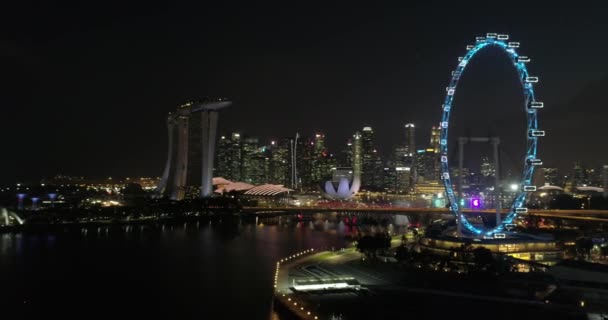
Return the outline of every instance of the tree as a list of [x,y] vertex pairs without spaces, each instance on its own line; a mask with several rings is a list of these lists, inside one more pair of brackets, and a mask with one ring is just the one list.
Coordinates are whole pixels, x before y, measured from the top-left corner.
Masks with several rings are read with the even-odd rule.
[[407,261],[410,256],[407,248],[403,243],[402,245],[398,247],[396,251],[395,258],[400,262],[402,262]]
[[496,262],[490,250],[486,248],[482,247],[478,247],[473,250],[473,260],[475,267],[476,271],[485,271],[489,272],[491,271],[495,271],[495,266]]
[[375,259],[377,254],[377,250],[385,250],[390,248],[391,241],[391,237],[386,233],[378,233],[374,235],[366,235],[358,238],[356,247],[360,252],[364,253],[367,257],[371,259]]
[[469,238],[457,249],[457,254],[459,258],[464,264],[464,265],[468,272],[470,260],[471,260],[471,256],[473,251],[472,242]]
[[593,248],[593,242],[591,238],[582,237],[576,240],[576,244],[577,254],[584,259],[589,256],[591,251]]
[[122,191],[122,192],[126,206],[132,206],[136,207],[145,204],[145,199],[146,193],[140,185],[135,183],[129,183]]

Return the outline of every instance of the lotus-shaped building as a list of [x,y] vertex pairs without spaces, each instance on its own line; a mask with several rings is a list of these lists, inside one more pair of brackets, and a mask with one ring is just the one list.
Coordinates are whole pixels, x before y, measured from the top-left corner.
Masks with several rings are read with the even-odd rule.
[[340,199],[349,199],[355,196],[359,190],[360,186],[360,177],[356,175],[353,178],[352,183],[349,183],[349,178],[340,178],[337,188],[333,185],[332,181],[326,181],[324,186],[324,190],[327,196],[331,198]]

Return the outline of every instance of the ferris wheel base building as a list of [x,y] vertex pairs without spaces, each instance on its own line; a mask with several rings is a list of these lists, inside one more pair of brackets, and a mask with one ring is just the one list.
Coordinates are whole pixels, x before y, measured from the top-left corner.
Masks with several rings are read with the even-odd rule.
[[176,113],[170,113],[167,119],[168,137],[168,149],[167,160],[164,171],[157,189],[158,197],[165,197],[175,200],[182,200],[187,196],[196,193],[201,197],[208,197],[212,195],[212,180],[218,117],[220,110],[231,105],[231,101],[224,98],[207,98],[186,103],[177,108]]

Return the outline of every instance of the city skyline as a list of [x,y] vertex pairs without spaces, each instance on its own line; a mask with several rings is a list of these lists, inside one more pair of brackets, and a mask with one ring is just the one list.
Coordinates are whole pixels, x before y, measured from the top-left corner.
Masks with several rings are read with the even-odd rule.
[[584,319],[608,316],[608,149],[603,147],[606,109],[603,94],[608,82],[608,44],[603,40],[608,29],[608,4],[596,0],[586,3],[558,0],[546,4],[417,0],[408,2],[234,2],[12,2],[3,6],[0,22],[5,31],[0,37],[2,166],[0,173],[0,296],[5,314],[20,314],[26,318],[99,316],[128,318],[333,319],[448,318],[457,310],[468,318]]
[[[373,152],[378,152],[383,167],[398,166],[412,167],[415,165],[406,159],[398,159],[397,153],[405,153],[414,145],[413,153],[423,157],[425,152],[435,153],[437,138],[432,138],[439,127],[433,126],[426,128],[415,127],[415,123],[408,123],[402,126],[406,128],[405,138],[384,150],[379,150],[377,138],[372,140]],[[539,168],[553,170],[558,173],[552,180],[561,181],[562,185],[567,179],[574,179],[575,174],[580,176],[576,180],[585,180],[580,175],[591,176],[601,174],[604,164],[594,165],[576,158],[572,163],[568,164],[564,167],[558,167],[548,162]],[[140,175],[129,173],[114,175],[107,175],[99,174],[85,175],[78,172],[71,172],[61,171],[29,179],[17,179],[13,181],[1,182],[0,185],[25,184],[34,184],[58,176],[85,177],[89,179],[101,180],[113,177],[121,179],[131,177],[153,177],[160,178],[162,174],[162,168],[157,172]],[[221,144],[224,139],[230,142],[230,137],[239,139],[250,145],[249,149],[262,148],[269,150],[283,141],[293,139],[296,135],[262,139],[254,134],[238,130],[233,132],[218,132],[216,140]],[[356,134],[360,134],[366,130],[374,128],[367,126],[356,131],[354,135],[345,138],[341,145],[332,149],[322,142],[322,150],[336,162],[331,167],[344,165],[344,153],[347,148],[352,148],[352,142]],[[471,172],[483,174],[483,167],[491,153],[488,147],[483,150],[473,148],[475,152],[465,151],[465,169]],[[513,163],[516,157],[505,156],[501,150],[501,161],[505,161],[507,165],[501,168],[501,172],[509,178],[517,178],[520,174],[521,166]],[[311,133],[296,132],[302,143],[315,143],[321,134],[324,142],[326,136],[324,132],[318,130]],[[222,168],[223,162],[214,164],[214,176],[221,177],[216,173],[227,170]],[[456,161],[456,151],[454,147],[449,158],[454,167]],[[192,151],[196,159],[200,152],[196,148]],[[215,154],[215,160],[221,156],[221,154]],[[290,165],[286,164],[284,169],[288,170]],[[597,177],[589,180],[599,181]],[[191,160],[197,166],[197,160]],[[583,174],[577,172],[582,169]],[[199,127],[194,127],[195,132]],[[419,131],[413,131],[414,127]]]
[[[162,170],[167,143],[163,128],[165,114],[190,98],[212,95],[227,96],[234,100],[234,107],[225,114],[219,126],[220,132],[244,131],[263,139],[317,131],[325,132],[329,149],[337,150],[351,133],[367,125],[375,129],[380,150],[386,154],[401,138],[401,126],[410,121],[422,128],[438,124],[442,95],[451,69],[472,35],[490,31],[508,33],[523,44],[534,64],[531,71],[540,76],[540,93],[547,106],[541,118],[548,135],[538,150],[547,164],[565,170],[578,160],[599,167],[608,157],[603,149],[580,143],[601,135],[601,122],[603,111],[601,89],[608,80],[608,67],[603,59],[608,48],[591,40],[602,34],[601,11],[590,7],[572,10],[563,2],[550,7],[532,7],[528,10],[489,12],[480,5],[465,9],[457,7],[434,11],[429,4],[414,4],[408,7],[350,7],[343,15],[341,7],[327,7],[322,13],[309,7],[293,9],[277,6],[236,9],[232,6],[148,8],[130,7],[120,11],[111,5],[94,12],[82,7],[35,7],[15,3],[15,14],[4,21],[17,34],[31,42],[2,38],[7,93],[3,98],[2,118],[21,120],[4,123],[0,132],[5,138],[19,133],[19,138],[5,139],[5,148],[11,152],[0,175],[0,183],[40,178],[58,173],[93,176],[155,176]],[[507,63],[487,52],[471,65],[455,102],[457,126],[485,134],[493,130],[507,143],[522,140],[517,83]],[[188,21],[189,9],[232,14],[226,22],[218,15],[205,12],[206,22],[217,26],[201,30]],[[14,20],[28,11],[38,18],[29,25]],[[250,15],[268,10],[266,22],[252,23]],[[170,28],[161,32],[154,23],[166,17]],[[460,16],[447,28],[446,16]],[[472,121],[480,116],[488,120],[483,125]],[[217,50],[209,50],[209,40],[217,42]],[[176,62],[177,51],[190,52]],[[49,23],[47,13],[61,21]],[[307,21],[319,21],[310,29]],[[249,35],[248,41],[232,41]],[[559,48],[559,57],[550,54]]]

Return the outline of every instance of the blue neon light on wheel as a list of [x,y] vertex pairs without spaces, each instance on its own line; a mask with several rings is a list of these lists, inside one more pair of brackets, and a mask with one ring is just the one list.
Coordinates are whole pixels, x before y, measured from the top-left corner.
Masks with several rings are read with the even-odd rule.
[[528,212],[524,205],[527,193],[537,190],[532,184],[534,167],[543,163],[536,157],[538,138],[544,136],[545,132],[538,128],[537,111],[543,107],[543,103],[535,100],[534,89],[534,84],[538,82],[538,77],[529,76],[526,65],[530,60],[527,56],[520,56],[516,51],[520,44],[516,42],[508,42],[508,35],[489,33],[484,37],[477,37],[474,45],[467,46],[467,54],[463,57],[459,57],[459,62],[451,77],[449,85],[446,89],[446,95],[443,106],[440,139],[441,165],[441,177],[445,187],[446,196],[448,199],[451,212],[458,218],[459,204],[452,186],[448,162],[448,132],[450,115],[459,80],[470,60],[482,49],[491,46],[500,48],[508,55],[518,73],[522,86],[524,97],[524,107],[527,117],[527,145],[520,191],[516,196],[506,216],[500,224],[491,230],[482,230],[472,225],[463,215],[460,222],[467,230],[476,235],[484,234],[489,236],[504,230],[506,225],[513,224],[518,214]]

